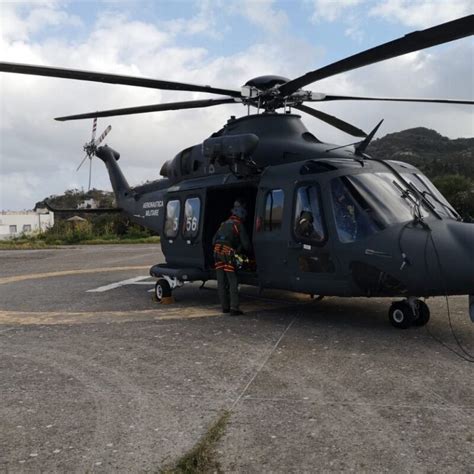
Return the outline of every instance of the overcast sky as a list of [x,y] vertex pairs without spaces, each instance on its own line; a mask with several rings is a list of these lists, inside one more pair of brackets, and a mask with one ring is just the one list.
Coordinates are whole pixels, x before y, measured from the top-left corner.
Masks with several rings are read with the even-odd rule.
[[[6,2],[0,0],[0,61],[20,62],[159,78],[236,89],[251,78],[265,74],[277,74],[291,78],[408,33],[473,13],[474,0],[312,0],[274,1],[270,0],[92,1],[54,1]],[[149,90],[142,88],[0,73],[0,140],[1,188],[0,209],[29,209],[46,196],[72,188],[87,188],[88,166],[74,172],[83,156],[82,146],[90,138],[91,120],[60,123],[52,119],[57,116],[106,109],[210,97],[206,94]],[[474,71],[473,38],[468,38],[323,80],[306,88],[314,91],[344,94],[474,99]],[[113,129],[105,141],[121,153],[120,163],[130,183],[135,184],[158,177],[161,165],[183,148],[200,142],[222,126],[230,115],[242,115],[247,112],[240,104],[198,110],[163,112],[99,120],[98,133],[111,123]],[[330,102],[317,107],[369,131],[382,118],[386,119],[378,136],[417,126],[432,128],[451,138],[474,135],[473,110],[468,106],[457,105]],[[306,126],[322,141],[342,144],[351,142],[353,138],[309,116],[303,116]],[[104,165],[95,158],[93,165],[93,186],[100,189],[111,189]]]

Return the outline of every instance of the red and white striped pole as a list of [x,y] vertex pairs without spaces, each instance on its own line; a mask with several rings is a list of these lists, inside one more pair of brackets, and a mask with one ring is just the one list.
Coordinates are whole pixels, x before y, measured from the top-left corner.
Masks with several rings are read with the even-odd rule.
[[91,141],[92,143],[95,139],[97,127],[97,118],[94,118],[93,120],[92,135]]

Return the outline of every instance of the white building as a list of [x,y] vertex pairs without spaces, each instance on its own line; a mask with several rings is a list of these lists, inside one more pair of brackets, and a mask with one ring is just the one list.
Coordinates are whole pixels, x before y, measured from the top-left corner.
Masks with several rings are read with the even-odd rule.
[[54,225],[54,213],[46,209],[37,209],[37,211],[4,211],[0,212],[0,239],[4,240],[9,238],[18,237],[24,234],[30,234],[44,231],[48,228]]
[[81,203],[78,205],[78,209],[95,209],[98,207],[96,202],[95,199],[91,198],[85,200]]

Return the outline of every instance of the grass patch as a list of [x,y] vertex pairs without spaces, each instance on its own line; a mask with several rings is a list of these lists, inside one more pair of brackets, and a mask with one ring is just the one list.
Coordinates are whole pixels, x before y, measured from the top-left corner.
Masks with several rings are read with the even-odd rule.
[[16,240],[11,241],[7,240],[5,241],[0,241],[0,250],[22,250],[41,249],[45,249],[56,248],[55,245],[48,244],[42,241]]
[[185,454],[171,467],[166,467],[159,472],[162,474],[192,474],[216,472],[222,472],[219,464],[216,458],[215,446],[224,434],[230,415],[230,411],[224,411],[218,419],[207,431],[193,448]]
[[93,245],[116,244],[156,244],[160,243],[160,236],[151,236],[150,237],[132,238],[125,238],[121,239],[119,238],[109,239],[111,238],[104,239],[100,239],[100,238],[83,241],[80,242],[80,245]]

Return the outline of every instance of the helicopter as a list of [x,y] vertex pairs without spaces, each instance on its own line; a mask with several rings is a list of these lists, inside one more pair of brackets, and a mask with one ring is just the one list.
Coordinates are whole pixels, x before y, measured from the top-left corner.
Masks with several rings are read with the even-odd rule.
[[[271,75],[252,78],[239,90],[155,79],[25,64],[0,62],[0,72],[15,73],[169,90],[211,93],[224,97],[141,106],[58,117],[59,121],[94,119],[92,140],[85,145],[86,159],[95,156],[105,163],[118,206],[133,221],[159,233],[166,262],[150,267],[150,275],[156,277],[155,294],[158,301],[171,297],[173,291],[187,283],[215,279],[212,238],[221,222],[226,219],[236,199],[244,203],[249,214],[245,224],[253,245],[251,263],[238,272],[240,283],[264,289],[288,290],[318,296],[403,298],[392,303],[388,312],[389,323],[400,329],[427,324],[430,318],[429,306],[421,298],[443,295],[470,295],[470,317],[474,322],[474,225],[463,222],[458,213],[419,169],[404,162],[378,159],[367,154],[366,150],[382,122],[369,133],[347,122],[304,104],[331,101],[395,101],[474,105],[474,100],[463,100],[344,96],[311,91],[302,88],[322,79],[402,55],[470,36],[474,33],[474,14],[432,27],[414,32],[307,73],[294,79]],[[118,164],[120,153],[95,139],[96,118],[162,111],[210,107],[223,104],[240,104],[247,107],[247,114],[239,118],[232,116],[223,127],[200,144],[184,149],[162,166],[159,179],[142,185],[130,187]],[[339,146],[322,142],[306,128],[301,119],[293,110],[309,114],[357,138],[351,145]]]

